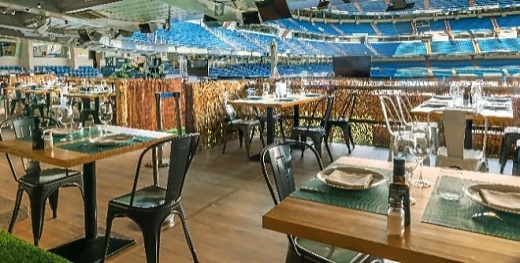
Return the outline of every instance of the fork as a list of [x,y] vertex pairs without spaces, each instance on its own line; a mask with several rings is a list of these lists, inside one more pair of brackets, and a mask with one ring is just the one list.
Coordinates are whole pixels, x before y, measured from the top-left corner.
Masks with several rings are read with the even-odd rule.
[[470,217],[474,220],[477,220],[481,218],[485,218],[496,219],[503,222],[507,222],[505,220],[494,212],[492,211],[487,211],[483,212],[479,212],[475,213]]

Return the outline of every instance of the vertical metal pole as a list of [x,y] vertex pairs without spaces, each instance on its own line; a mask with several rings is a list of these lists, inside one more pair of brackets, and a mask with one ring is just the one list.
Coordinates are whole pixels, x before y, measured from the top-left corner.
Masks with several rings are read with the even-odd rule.
[[181,117],[180,100],[179,102],[180,97],[180,93],[178,92],[174,92],[173,95],[174,95],[176,110],[176,114],[177,124],[178,134],[181,135],[182,135],[182,124]]
[[[159,163],[162,162],[162,147],[157,147],[152,150],[152,162],[153,174],[154,184],[157,185],[159,184]],[[160,131],[162,130],[161,103],[161,95],[160,91],[155,93],[156,107],[156,112],[157,130]]]
[[85,235],[85,239],[94,239],[97,235],[97,217],[96,184],[96,169],[95,162],[91,162],[83,165],[84,191],[84,213]]

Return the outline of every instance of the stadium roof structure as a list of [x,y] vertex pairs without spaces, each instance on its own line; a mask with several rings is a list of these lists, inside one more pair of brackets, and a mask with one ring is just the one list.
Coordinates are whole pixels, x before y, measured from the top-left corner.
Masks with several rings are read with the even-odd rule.
[[[76,43],[78,47],[92,47],[84,44],[91,42],[98,45],[112,39],[116,39],[120,36],[129,36],[134,32],[148,33],[161,28],[168,30],[172,22],[210,17],[219,22],[234,21],[241,23],[254,23],[259,20],[255,12],[260,11],[260,18],[266,20],[260,8],[273,5],[275,9],[266,9],[268,13],[279,12],[283,15],[288,15],[308,12],[311,16],[316,12],[330,16],[377,16],[387,15],[394,16],[414,14],[418,16],[425,13],[452,12],[480,12],[480,10],[494,10],[498,12],[502,10],[516,10],[518,3],[513,0],[464,0],[460,1],[444,0],[416,0],[412,9],[387,12],[387,8],[398,0],[327,0],[326,8],[317,8],[324,1],[320,0],[145,0],[97,0],[81,1],[59,0],[43,0],[38,2],[34,0],[0,0],[0,35],[29,38],[44,41],[58,42],[64,44]],[[291,13],[280,11],[279,8],[287,8]]]

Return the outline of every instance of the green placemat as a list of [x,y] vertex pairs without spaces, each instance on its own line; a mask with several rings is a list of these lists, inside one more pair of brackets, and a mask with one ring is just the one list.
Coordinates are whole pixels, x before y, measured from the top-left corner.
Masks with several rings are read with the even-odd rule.
[[[437,193],[438,181],[434,188],[421,221],[423,222],[451,228],[473,232],[518,241],[520,241],[520,216],[494,211],[507,222],[502,222],[498,220],[482,218],[478,220],[471,219],[472,214],[491,210],[471,200],[469,197],[465,196],[461,199],[457,201],[450,201],[442,199]],[[465,187],[475,184],[487,184],[485,182],[463,179]],[[453,177],[448,176],[438,177],[438,180],[453,180]]]
[[[78,139],[85,137],[86,137],[90,134],[89,133],[88,129],[82,129],[84,130],[79,130],[72,133],[72,138],[73,140]],[[65,141],[68,137],[67,135],[61,135],[53,134],[53,144]],[[21,138],[20,140],[24,141],[28,141],[28,142],[32,141],[32,138],[31,137],[27,137],[25,138]],[[92,134],[95,135],[99,134],[99,131],[92,131]]]
[[[310,192],[301,190],[297,190],[290,195],[293,197],[338,206],[379,214],[387,214],[388,208],[388,187],[385,183],[371,189],[357,191],[340,189],[328,186],[320,181],[315,177],[301,186],[317,190],[316,192]],[[387,178],[391,178],[392,171],[382,169],[370,168],[372,170],[379,172]]]
[[94,154],[106,151],[129,146],[140,142],[152,140],[153,138],[142,136],[133,135],[134,140],[123,143],[113,144],[115,145],[109,145],[99,146],[89,142],[90,141],[81,141],[64,144],[54,147],[57,147],[68,150],[89,154]]

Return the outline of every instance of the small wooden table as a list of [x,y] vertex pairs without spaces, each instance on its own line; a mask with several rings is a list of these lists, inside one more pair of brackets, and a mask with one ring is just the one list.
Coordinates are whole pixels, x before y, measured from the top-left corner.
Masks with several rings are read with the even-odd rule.
[[[417,115],[429,116],[432,115],[441,115],[444,110],[451,109],[458,109],[453,107],[455,99],[445,99],[450,97],[448,96],[434,96],[411,110],[411,113]],[[512,109],[512,100],[510,99],[505,102],[501,103],[509,106],[504,109],[491,109],[484,107],[478,112],[489,121],[498,122],[512,122],[514,119],[514,113]],[[464,149],[472,149],[472,129],[473,119],[468,119],[466,123]],[[460,110],[465,110],[469,112],[474,110],[470,107],[464,107]],[[483,97],[483,104],[487,103]],[[442,106],[443,103],[446,106]]]
[[[403,262],[520,262],[520,242],[420,222],[431,194],[432,188],[421,189],[412,187],[412,196],[416,198],[417,202],[411,209],[411,225],[403,238],[387,238],[387,221],[385,215],[376,214],[289,197],[284,200],[278,205],[263,215],[262,220],[263,228],[365,253]],[[503,184],[520,185],[520,178],[495,174],[489,174],[463,171],[461,177]],[[346,157],[342,157],[330,165],[343,164],[390,169],[390,163],[381,161]],[[424,167],[423,176],[431,182],[435,182],[440,168],[430,167]]]
[[[100,152],[91,154],[62,149],[59,145],[66,144],[70,142],[56,143],[52,149],[40,150],[33,150],[31,141],[14,140],[0,141],[0,152],[15,155],[49,164],[68,168],[79,165],[83,165],[84,187],[84,211],[85,237],[78,239],[55,248],[51,249],[52,252],[63,256],[73,262],[95,262],[101,259],[104,255],[103,246],[104,236],[98,236],[97,218],[96,183],[96,170],[95,161],[104,159],[145,148],[157,142],[167,138],[171,138],[173,135],[166,133],[129,128],[114,126],[107,126],[107,130],[116,133],[121,133],[138,136],[145,136],[152,139],[145,141],[136,141],[130,145],[107,150]],[[121,238],[111,238],[109,249],[107,255],[111,255],[135,243],[135,241]],[[82,138],[81,140],[88,140],[88,138]]]
[[[54,93],[59,92],[59,89],[55,89],[51,88],[47,89],[32,89],[25,87],[7,87],[5,90],[8,92],[18,92],[27,94],[40,95],[44,95],[45,97],[45,101],[47,108],[47,116],[49,113],[51,102],[51,94]],[[7,118],[7,110],[9,107],[9,100],[7,95],[6,97],[5,103],[6,105],[6,115],[5,115]],[[26,102],[26,106],[31,103],[27,98]],[[31,115],[32,113],[27,110],[26,115]]]
[[[92,114],[94,122],[97,124],[101,124],[99,117],[100,99],[104,98],[108,98],[114,95],[116,93],[104,92],[76,92],[74,93],[67,93],[63,95],[66,97],[73,98],[77,98],[81,99],[83,106],[80,116],[81,121],[83,126],[88,114]],[[94,100],[94,108],[92,111],[90,104],[90,100]]]
[[325,95],[321,94],[309,94],[306,96],[299,96],[290,101],[283,98],[281,99],[240,99],[236,100],[228,101],[228,103],[234,106],[248,106],[255,107],[266,108],[267,120],[267,143],[268,145],[274,142],[274,129],[273,108],[284,108],[293,107],[294,111],[294,125],[297,126],[299,125],[299,106],[303,104],[314,102],[323,99]]

